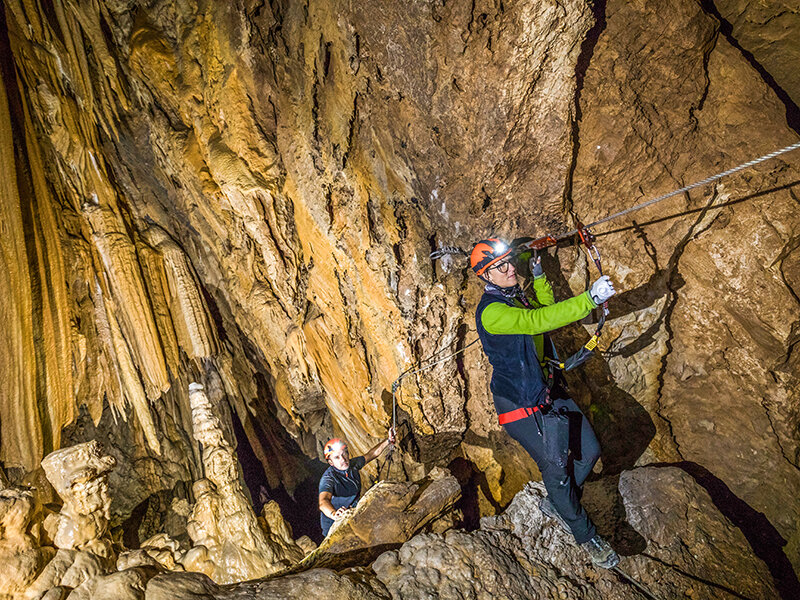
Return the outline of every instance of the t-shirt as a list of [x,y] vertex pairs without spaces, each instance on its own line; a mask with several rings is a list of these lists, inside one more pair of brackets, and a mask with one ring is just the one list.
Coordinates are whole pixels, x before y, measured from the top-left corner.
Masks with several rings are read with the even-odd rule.
[[[356,505],[360,495],[361,488],[360,469],[365,466],[367,460],[362,456],[351,459],[347,470],[340,470],[330,466],[323,474],[319,483],[319,493],[328,492],[332,494],[331,503],[335,510],[343,507],[350,508]],[[323,535],[327,535],[334,521],[321,512],[320,519]]]

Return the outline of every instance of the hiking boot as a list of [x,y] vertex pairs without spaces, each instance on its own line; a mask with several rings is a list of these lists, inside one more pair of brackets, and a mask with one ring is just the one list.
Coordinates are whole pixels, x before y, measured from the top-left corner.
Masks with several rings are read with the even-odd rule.
[[610,569],[616,566],[619,562],[619,556],[609,544],[600,535],[595,535],[592,539],[579,545],[590,555],[592,563],[597,566],[606,569]]
[[569,527],[558,512],[549,497],[550,496],[545,496],[540,500],[539,505],[540,511],[546,516],[550,518],[555,519],[564,531],[571,534],[571,531]]

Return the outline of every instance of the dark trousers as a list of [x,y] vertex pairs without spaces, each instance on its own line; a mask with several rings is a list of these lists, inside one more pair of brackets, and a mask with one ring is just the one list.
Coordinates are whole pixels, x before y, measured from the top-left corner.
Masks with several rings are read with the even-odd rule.
[[596,533],[594,526],[580,502],[581,488],[600,455],[600,446],[589,422],[571,398],[559,398],[553,400],[553,410],[565,409],[569,417],[569,446],[571,454],[567,466],[561,466],[547,458],[542,435],[534,419],[538,419],[539,425],[543,425],[543,418],[538,414],[504,425],[505,429],[511,437],[521,444],[537,464],[541,472],[543,481],[552,504],[569,526],[577,543],[582,543],[591,539]]

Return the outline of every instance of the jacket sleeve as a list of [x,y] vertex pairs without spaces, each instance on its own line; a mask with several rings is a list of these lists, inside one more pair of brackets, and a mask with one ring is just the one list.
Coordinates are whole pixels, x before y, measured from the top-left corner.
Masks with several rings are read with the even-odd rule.
[[540,308],[530,309],[509,306],[501,302],[495,302],[487,306],[481,313],[481,323],[488,333],[496,335],[521,334],[537,335],[551,331],[581,319],[588,315],[596,306],[587,291],[572,298]]
[[554,304],[555,302],[554,294],[551,286],[546,276],[544,275],[533,279],[534,292],[535,292],[537,301],[543,306],[549,306]]

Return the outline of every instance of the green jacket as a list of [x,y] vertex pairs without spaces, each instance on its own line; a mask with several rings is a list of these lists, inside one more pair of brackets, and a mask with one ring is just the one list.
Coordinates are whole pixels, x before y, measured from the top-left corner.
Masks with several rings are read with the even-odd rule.
[[531,301],[534,309],[526,309],[518,300],[514,301],[515,306],[511,306],[499,300],[490,304],[481,312],[481,324],[488,333],[494,335],[514,335],[525,334],[534,336],[536,351],[540,361],[544,355],[543,349],[544,341],[543,334],[584,318],[597,306],[591,298],[588,291],[563,301],[556,303],[552,288],[545,275],[534,279],[533,284],[536,299]]

